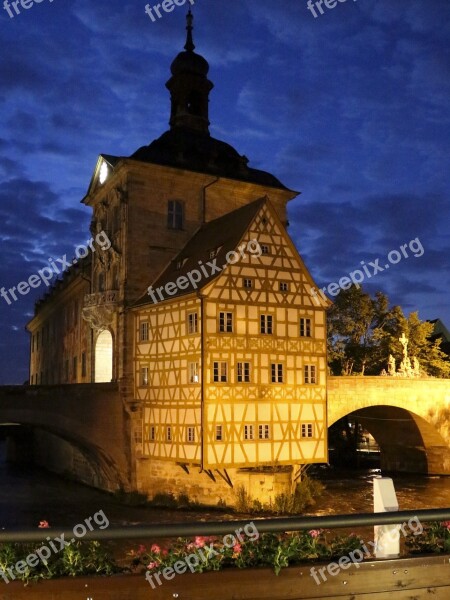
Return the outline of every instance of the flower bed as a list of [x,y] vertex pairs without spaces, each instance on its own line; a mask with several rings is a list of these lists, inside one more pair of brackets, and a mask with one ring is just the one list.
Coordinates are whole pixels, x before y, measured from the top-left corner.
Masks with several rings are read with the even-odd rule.
[[[36,567],[28,569],[22,566],[22,582],[0,583],[0,600],[34,600],[45,598],[63,600],[94,598],[121,600],[148,598],[150,593],[154,598],[203,598],[232,599],[267,598],[277,599],[348,598],[366,600],[378,597],[383,600],[393,591],[397,600],[413,597],[418,600],[436,593],[438,598],[450,598],[450,523],[430,523],[420,535],[407,537],[407,545],[412,553],[423,553],[420,557],[391,560],[343,560],[344,557],[361,554],[362,542],[357,535],[331,537],[329,532],[315,529],[308,532],[258,535],[256,528],[246,530],[247,538],[232,541],[215,537],[197,537],[193,540],[178,539],[165,548],[159,545],[141,546],[129,553],[130,567],[119,567],[103,546],[97,542],[75,542]],[[5,574],[12,564],[23,563],[28,552],[37,552],[38,545],[1,544],[0,549],[0,568]],[[424,551],[431,553],[439,555],[423,555]]]

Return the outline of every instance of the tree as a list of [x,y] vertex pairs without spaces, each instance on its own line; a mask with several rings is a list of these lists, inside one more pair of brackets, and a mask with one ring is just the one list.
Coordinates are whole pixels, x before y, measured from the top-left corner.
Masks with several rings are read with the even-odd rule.
[[409,340],[408,349],[409,356],[418,358],[423,373],[436,377],[450,377],[450,362],[440,348],[440,341],[429,341],[434,327],[431,323],[421,321],[417,312],[412,313],[406,318],[400,306],[390,307],[388,297],[381,292],[377,292],[374,299],[360,288],[353,286],[347,290],[341,290],[328,314],[328,343],[329,365],[332,373],[338,375],[348,375],[357,374],[378,375],[387,366],[389,355],[393,355],[399,365],[403,357],[403,349],[399,339],[404,333]]
[[388,309],[388,298],[379,291],[374,300],[359,287],[353,286],[347,290],[341,290],[328,314],[328,350],[331,368],[334,374],[350,375],[356,372],[363,374],[375,353],[376,340],[374,338],[374,330],[380,327],[386,317]]

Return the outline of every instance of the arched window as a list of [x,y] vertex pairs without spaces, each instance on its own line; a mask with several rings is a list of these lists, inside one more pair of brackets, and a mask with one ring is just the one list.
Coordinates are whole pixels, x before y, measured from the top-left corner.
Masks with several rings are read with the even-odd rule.
[[111,333],[107,330],[103,330],[99,335],[96,341],[95,350],[95,383],[110,382],[113,378],[113,341]]
[[170,200],[168,203],[168,229],[174,229],[179,230],[183,229],[184,214],[183,206],[182,202],[175,200]]

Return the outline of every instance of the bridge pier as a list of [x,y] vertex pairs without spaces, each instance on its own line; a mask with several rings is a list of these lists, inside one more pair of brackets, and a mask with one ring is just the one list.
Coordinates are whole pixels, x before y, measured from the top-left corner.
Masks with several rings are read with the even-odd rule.
[[425,474],[429,474],[428,466],[427,453],[423,447],[414,447],[397,444],[391,444],[381,446],[381,463],[380,465],[382,472],[416,473]]
[[438,447],[415,447],[396,444],[390,444],[381,446],[381,470],[384,472],[416,473],[434,475],[450,475],[450,449],[442,446]]

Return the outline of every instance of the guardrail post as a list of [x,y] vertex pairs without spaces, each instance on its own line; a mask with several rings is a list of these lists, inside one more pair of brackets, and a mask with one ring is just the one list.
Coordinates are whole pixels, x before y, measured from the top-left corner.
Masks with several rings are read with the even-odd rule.
[[[398,558],[400,553],[400,525],[393,524],[389,525],[374,526],[375,554],[376,558]],[[374,512],[397,512],[399,507],[392,478],[385,478],[381,477],[373,480],[374,506]]]

